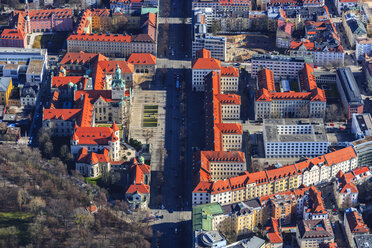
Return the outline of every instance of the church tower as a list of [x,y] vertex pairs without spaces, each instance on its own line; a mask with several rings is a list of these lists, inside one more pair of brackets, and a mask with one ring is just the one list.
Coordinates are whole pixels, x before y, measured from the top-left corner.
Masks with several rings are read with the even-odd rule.
[[111,85],[112,97],[113,100],[119,100],[124,98],[125,96],[125,81],[121,76],[121,70],[118,64],[115,72],[115,76],[113,80]]

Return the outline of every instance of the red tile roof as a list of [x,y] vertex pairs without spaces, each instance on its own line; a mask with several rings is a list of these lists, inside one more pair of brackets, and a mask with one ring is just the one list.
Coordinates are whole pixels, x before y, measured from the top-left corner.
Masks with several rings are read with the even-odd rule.
[[279,219],[273,218],[270,219],[270,225],[265,228],[268,233],[267,232],[267,236],[268,238],[270,243],[273,244],[283,243],[283,241],[281,233],[279,229],[280,228],[279,223]]
[[110,60],[112,61],[102,61],[98,62],[98,65],[104,74],[114,74],[117,68],[117,65],[119,65],[119,67],[124,74],[130,74],[134,72],[133,64],[130,63],[126,61],[114,60]]
[[53,77],[52,78],[52,88],[56,88],[65,87],[71,82],[73,85],[77,84],[79,85],[78,89],[83,89],[86,87],[87,79],[81,76],[66,76],[68,77],[60,76],[55,76]]
[[83,147],[80,151],[80,154],[77,160],[78,163],[92,164],[93,165],[99,163],[106,163],[110,162],[109,153],[110,152],[106,149],[103,149],[103,153],[99,153],[91,152],[88,153],[87,149]]
[[287,166],[282,166],[284,167],[268,170],[266,170],[267,175],[269,180],[271,181],[274,180],[278,180],[290,177],[296,175],[297,173],[296,167],[293,165],[289,165]]
[[20,40],[24,40],[26,37],[26,35],[22,30],[18,29],[4,29],[2,33],[1,34],[0,38],[3,39]]
[[211,58],[211,52],[208,50],[204,48],[203,49],[196,51],[196,57],[199,58]]
[[360,167],[353,169],[353,172],[355,176],[357,176],[361,174],[363,174],[370,171],[368,167],[364,166],[366,167]]
[[355,210],[356,211],[351,211],[345,215],[350,229],[351,233],[356,234],[367,234],[369,233],[369,229],[366,224],[365,224],[361,215]]
[[192,69],[207,70],[221,70],[221,63],[219,60],[212,58],[199,58],[193,61]]
[[81,109],[44,109],[43,112],[43,120],[57,120],[72,121],[76,121],[80,118],[81,113]]
[[351,146],[344,148],[324,155],[326,160],[329,165],[337,164],[344,161],[348,160],[352,158],[356,158],[357,156],[352,146]]
[[270,92],[275,92],[275,88],[274,77],[273,72],[270,70],[265,68],[265,69],[259,71],[258,74],[258,85],[259,89],[263,89],[264,88]]
[[241,103],[241,97],[239,95],[233,94],[217,94],[214,96],[219,103],[224,104],[233,104],[240,105]]
[[78,64],[82,65],[88,63],[94,64],[93,63],[93,59],[96,59],[96,61],[103,61],[108,60],[108,58],[100,54],[92,53],[88,53],[80,52],[78,53],[66,53],[60,63],[61,65],[66,64]]
[[243,134],[243,130],[241,125],[236,123],[218,123],[216,124],[215,125],[215,129],[216,129],[223,134]]
[[306,91],[310,91],[317,87],[317,85],[315,79],[314,70],[312,66],[311,66],[307,63],[305,63],[304,68],[300,71],[299,80],[300,78],[301,89]]
[[314,89],[310,92],[296,92],[292,91],[286,92],[270,92],[266,89],[264,88],[257,91],[257,97],[256,101],[262,101],[283,100],[300,100],[321,101],[326,101],[324,90],[317,88]]
[[[72,18],[72,9],[36,9],[34,10],[29,10],[29,16],[30,20],[36,20],[49,19],[53,16],[54,19],[63,19]],[[15,9],[14,14],[20,14],[24,16],[24,18],[27,14],[27,12],[23,11],[16,10]]]
[[221,67],[221,76],[224,77],[239,77],[239,72],[238,68],[232,67]]
[[119,138],[115,136],[112,129],[109,127],[94,127],[88,126],[90,127],[78,127],[75,131],[74,136],[75,134],[78,138],[78,144],[81,145],[108,145],[108,142],[112,140],[112,137],[116,142]]
[[148,65],[156,65],[156,57],[153,55],[149,53],[132,53],[128,59],[128,62],[134,64],[138,64],[143,65],[141,64]]
[[89,41],[100,42],[110,42],[127,43],[131,42],[131,38],[133,38],[129,35],[121,35],[117,34],[113,35],[107,34],[93,34],[79,33],[77,34],[72,34],[66,39],[69,40]]
[[230,180],[226,179],[225,180],[221,180],[217,181],[212,184],[211,193],[212,194],[217,194],[227,192],[231,190],[230,184]]

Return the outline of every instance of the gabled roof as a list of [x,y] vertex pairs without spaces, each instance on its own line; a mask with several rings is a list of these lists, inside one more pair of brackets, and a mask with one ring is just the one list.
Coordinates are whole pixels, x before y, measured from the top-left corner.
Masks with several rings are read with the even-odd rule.
[[20,40],[24,40],[26,36],[23,30],[17,29],[4,29],[0,36],[0,39]]
[[217,94],[213,97],[215,97],[217,101],[218,101],[222,104],[231,104],[240,105],[241,103],[241,97],[239,95],[233,94]]
[[93,165],[99,163],[106,163],[110,162],[109,153],[109,151],[105,148],[102,153],[88,152],[84,147],[80,150],[80,154],[77,160],[78,163],[82,163],[89,164]]
[[133,38],[129,35],[121,35],[117,34],[113,35],[107,34],[95,34],[79,33],[77,34],[72,34],[66,39],[69,40],[87,41],[102,42],[114,42],[127,43],[131,42],[131,38]]
[[324,155],[327,162],[331,167],[333,164],[337,164],[344,161],[348,160],[352,158],[356,158],[357,157],[357,153],[356,155],[355,151],[352,146],[350,146],[345,148],[329,153]]
[[352,234],[367,234],[369,233],[369,229],[365,223],[364,222],[362,217],[356,209],[349,209],[347,210],[350,212],[346,213],[346,217],[350,230]]
[[102,61],[98,62],[98,65],[104,74],[114,74],[117,68],[117,65],[119,65],[120,70],[121,68],[122,73],[128,74],[133,73],[134,69],[132,64],[126,61],[116,60],[112,60],[108,61]]
[[43,120],[56,120],[73,121],[77,121],[80,117],[81,113],[81,109],[44,109],[43,112]]
[[257,76],[258,80],[258,85],[259,89],[265,89],[270,92],[275,92],[275,90],[274,75],[272,71],[266,68],[259,71]]
[[241,125],[236,123],[218,123],[216,124],[215,125],[215,129],[216,129],[223,134],[243,134],[243,130]]
[[108,58],[100,54],[93,53],[89,53],[79,52],[77,53],[66,53],[60,63],[61,65],[66,64],[80,64],[82,65],[88,63],[92,64],[93,63],[93,59],[96,59],[96,61],[101,61],[108,60]]
[[85,89],[86,85],[87,79],[81,76],[65,76],[67,77],[61,76],[56,76],[52,77],[52,88],[55,88],[66,87],[71,81],[72,85],[78,84],[80,87],[77,88],[80,89]]
[[238,68],[234,67],[230,67],[232,66],[228,67],[221,67],[221,77],[239,77],[239,72]]
[[310,66],[307,62],[306,64],[305,62],[304,67],[300,72],[299,78],[300,80],[301,85],[301,89],[305,91],[310,91],[316,88],[317,88],[317,83],[316,85],[314,70],[312,66]]
[[199,58],[193,61],[192,69],[213,70],[221,70],[221,63],[219,60],[212,58]]
[[[113,130],[109,127],[79,127],[75,130],[74,134],[78,137],[78,144],[81,145],[108,145],[108,142],[112,140]],[[115,141],[119,140],[118,139],[117,136]]]
[[153,55],[149,53],[132,53],[128,59],[128,62],[134,64],[134,65],[138,64],[143,65],[156,65],[156,57]]

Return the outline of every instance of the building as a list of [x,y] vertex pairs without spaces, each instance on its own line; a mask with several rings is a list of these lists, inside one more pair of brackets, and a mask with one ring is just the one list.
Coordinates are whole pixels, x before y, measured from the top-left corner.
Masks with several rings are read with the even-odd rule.
[[21,91],[20,99],[21,101],[21,106],[35,106],[37,98],[37,87],[29,84],[25,84]]
[[367,33],[366,29],[364,25],[354,13],[349,13],[347,14],[343,14],[343,24],[346,34],[347,39],[348,37],[349,44],[353,47],[354,47],[356,43],[356,39],[367,38]]
[[27,36],[24,32],[24,31],[16,29],[4,29],[0,36],[0,47],[11,47],[26,48],[27,46]]
[[[370,231],[366,224],[365,224],[361,215],[355,208],[347,208],[349,209],[345,209],[344,216],[344,225],[345,231],[349,244],[351,248],[355,248],[359,247],[358,244],[363,242],[358,242],[358,238],[356,237],[361,237],[365,235],[370,236],[369,233]],[[361,240],[364,238],[360,238]]]
[[[200,151],[194,160],[194,167],[198,168],[198,172],[202,174],[206,174],[206,179],[210,180],[215,181],[236,176],[246,171],[246,162],[245,157],[243,152],[237,151]],[[199,171],[202,170],[202,172]]]
[[89,152],[89,154],[87,149],[83,147],[80,152],[77,160],[76,161],[76,170],[80,172],[83,176],[95,178],[102,175],[103,172],[109,173],[111,169],[110,166],[110,159],[108,153],[110,152],[106,149],[103,149],[102,153]]
[[206,49],[210,51],[211,51],[212,57],[222,61],[225,61],[226,57],[226,37],[218,37],[207,34],[201,34],[196,36],[192,42],[192,52],[193,58],[196,58],[196,52],[201,49]]
[[283,225],[291,223],[297,216],[297,196],[290,191],[285,192],[271,195],[260,197],[260,201],[264,212],[263,216],[267,218],[270,217],[274,219],[278,219]]
[[283,246],[283,240],[280,222],[279,220],[274,218],[270,218],[267,223],[266,228],[265,226],[266,236],[268,240],[268,244],[267,247],[272,248],[282,248]]
[[225,238],[222,234],[217,231],[205,231],[202,230],[194,232],[194,246],[192,247],[199,248],[206,247],[225,248],[227,244]]
[[252,199],[254,200],[243,201],[235,204],[231,204],[223,206],[222,207],[224,217],[221,218],[226,220],[227,224],[231,230],[232,230],[238,235],[246,234],[254,231],[257,229],[257,225],[263,224],[262,209],[260,203],[257,199]]
[[353,142],[352,141],[352,145],[358,155],[358,166],[369,166],[372,162],[372,136],[368,136],[363,139],[357,140]]
[[76,157],[83,147],[89,152],[98,152],[106,148],[109,152],[109,156],[111,160],[116,161],[120,160],[119,153],[120,146],[119,135],[119,130],[114,130],[109,127],[94,127],[88,126],[90,127],[78,127],[74,130],[73,137],[71,141],[71,153]]
[[288,78],[293,79],[297,78],[299,71],[303,69],[305,63],[312,62],[307,60],[304,56],[300,57],[296,57],[283,55],[253,55],[251,61],[252,61],[251,74],[252,77],[255,78],[257,77],[259,71],[265,68],[269,69],[269,70],[273,71],[275,79],[286,79]]
[[231,244],[226,246],[226,248],[264,248],[266,247],[266,243],[265,240],[262,239],[257,237],[258,236],[253,236],[253,237],[240,240]]
[[221,115],[222,120],[239,120],[240,118],[240,114],[241,98],[239,95],[231,94],[218,94],[214,96],[214,101],[219,102],[219,103],[221,107],[221,111],[222,117]]
[[131,208],[137,209],[138,208],[146,208],[150,200],[150,185],[151,171],[149,165],[144,164],[144,161],[137,161],[134,157],[133,164],[129,169],[130,176],[129,177],[129,186],[125,193],[125,197]]
[[336,71],[336,79],[337,87],[341,97],[342,103],[346,113],[347,118],[350,119],[352,118],[352,114],[356,113],[357,114],[363,113],[364,104],[357,84],[350,68],[346,67],[344,68],[338,68]]
[[356,46],[355,51],[355,55],[357,60],[361,60],[364,56],[365,54],[370,55],[372,54],[372,38],[357,38],[355,44]]
[[[239,202],[286,191],[299,188],[302,184],[306,187],[324,182],[329,182],[340,170],[345,171],[349,171],[355,169],[358,164],[357,154],[351,146],[311,159],[306,160],[295,164],[281,167],[280,165],[276,168],[270,168],[266,170],[252,173],[245,172],[244,174],[226,179],[211,181],[210,172],[206,171],[207,167],[199,170],[194,176],[194,189],[192,193],[192,205],[211,203],[217,202],[223,205]],[[302,208],[298,211],[298,215],[302,215]],[[303,202],[299,205],[304,206]]]
[[339,208],[344,208],[351,207],[355,206],[358,202],[358,190],[355,184],[354,183],[355,177],[353,173],[352,172],[348,172],[344,174],[342,170],[341,169],[336,176],[336,180],[334,183],[334,190],[336,201],[337,204]]
[[286,157],[313,157],[327,153],[329,144],[324,124],[322,119],[264,119],[263,126],[263,138],[265,150],[265,156],[268,158],[273,158],[277,157],[281,158]]
[[1,77],[0,80],[0,105],[4,105],[4,106],[8,105],[8,101],[9,101],[10,94],[13,88],[12,79],[11,77]]
[[10,77],[18,82],[20,81],[20,78],[25,78],[25,81],[31,83],[41,83],[43,79],[45,70],[46,72],[48,61],[47,59],[48,55],[46,49],[8,48],[0,48],[0,76],[6,77]]
[[337,9],[338,14],[341,15],[342,13],[343,12],[358,6],[358,1],[356,0],[335,0],[335,5]]
[[274,79],[275,79],[275,75],[270,69],[264,69],[258,72],[257,83],[257,89],[255,103],[255,120],[262,120],[266,118],[281,118],[285,117],[304,118],[310,117],[311,118],[324,118],[326,107],[326,98],[324,90],[318,88],[316,83],[313,69],[309,64],[305,64],[304,68],[300,72],[298,79],[300,88],[300,92],[292,91],[287,80],[281,81],[281,91],[277,92]]
[[217,230],[219,226],[219,225],[225,218],[223,210],[220,204],[218,203],[212,203],[208,204],[201,205],[195,206],[193,206],[192,213],[192,218],[193,232],[202,230],[207,231]]
[[317,21],[311,20],[305,21],[304,25],[305,27],[305,39],[300,41],[291,41],[290,48],[290,55],[298,57],[310,57],[313,61],[316,66],[330,65],[337,66],[342,66],[344,63],[344,50],[342,46],[341,42],[334,24],[329,16],[328,9],[326,9],[326,18]]
[[15,10],[12,15],[10,21],[11,26],[15,26],[15,29],[20,30],[26,33],[43,32],[73,31],[73,16],[72,9],[36,9],[32,10],[23,11]]
[[221,91],[222,93],[227,92],[237,92],[239,88],[239,72],[238,68],[232,67],[221,67],[221,72],[220,70],[221,76]]
[[[127,61],[127,62],[132,64],[134,67],[134,71],[137,75],[137,77],[140,75],[151,75],[151,76],[155,75],[156,71],[156,57],[150,53],[132,53],[129,57]],[[134,80],[137,81],[139,80]]]
[[372,119],[370,114],[368,113],[364,113],[360,114],[353,114],[352,116],[352,120],[351,131],[355,136],[356,139],[363,139],[367,136],[368,136],[372,135]]
[[127,14],[131,14],[137,12],[141,12],[141,9],[148,8],[153,8],[158,9],[159,0],[110,0],[110,10],[112,11],[121,12]]
[[372,242],[372,234],[365,234],[363,235],[355,236],[354,239],[354,243],[355,241],[356,248],[368,248]]
[[198,54],[202,54],[192,62],[192,86],[193,90],[198,91],[204,91],[204,81],[206,76],[212,71],[217,73],[220,74],[221,68],[221,63],[220,61],[216,59],[211,57],[211,55],[210,51],[204,49]]
[[317,248],[320,244],[325,243],[330,243],[334,242],[334,235],[331,224],[329,219],[322,219],[318,220],[302,220],[298,222],[296,232],[296,237],[299,248]]

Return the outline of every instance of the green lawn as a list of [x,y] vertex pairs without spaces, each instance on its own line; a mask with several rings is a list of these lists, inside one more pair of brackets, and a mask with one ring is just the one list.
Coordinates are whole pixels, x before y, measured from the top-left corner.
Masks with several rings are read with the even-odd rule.
[[84,180],[88,183],[92,184],[93,185],[99,185],[101,183],[102,177],[103,176],[99,176],[95,178],[87,177],[85,177]]
[[157,126],[158,114],[158,105],[145,105],[144,108],[144,114],[143,127],[155,127]]
[[33,217],[33,215],[29,213],[19,212],[0,212],[0,239],[3,239],[8,237],[11,235],[17,235],[20,241],[21,245],[25,245],[28,243],[29,235],[27,231],[28,227],[28,225],[31,221]]

